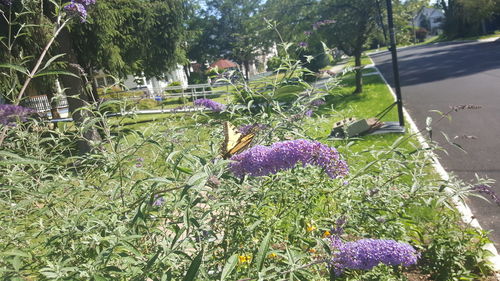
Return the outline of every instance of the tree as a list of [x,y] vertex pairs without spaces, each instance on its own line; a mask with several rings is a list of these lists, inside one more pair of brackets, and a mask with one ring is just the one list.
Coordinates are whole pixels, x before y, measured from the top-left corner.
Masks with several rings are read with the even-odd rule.
[[440,0],[439,5],[445,12],[444,32],[447,37],[451,38],[471,36],[486,32],[485,27],[485,21],[494,16],[499,10],[500,1],[496,0]]
[[337,47],[349,56],[354,56],[355,60],[356,86],[354,93],[362,93],[362,64],[361,62],[363,50],[369,36],[376,27],[376,21],[379,14],[377,7],[377,0],[323,0],[320,4],[320,9],[323,19],[330,19],[336,22],[318,28],[322,35],[329,44]]
[[255,59],[259,52],[267,48],[269,40],[264,36],[262,31],[267,27],[259,16],[262,8],[260,1],[244,0],[208,0],[204,8],[199,11],[200,19],[193,24],[198,26],[201,33],[197,38],[196,42],[191,42],[189,54],[190,58],[202,60],[214,60],[221,57],[232,59],[239,63],[244,65],[247,71],[246,75],[248,79],[248,71],[250,63]]

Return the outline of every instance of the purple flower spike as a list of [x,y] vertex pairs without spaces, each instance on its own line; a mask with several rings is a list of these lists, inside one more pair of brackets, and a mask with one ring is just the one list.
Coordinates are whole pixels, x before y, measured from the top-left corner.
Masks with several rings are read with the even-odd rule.
[[82,22],[85,22],[87,17],[87,7],[96,3],[96,0],[70,0],[72,1],[68,5],[64,6],[64,10],[71,14],[72,14],[76,15],[80,17]]
[[18,118],[21,122],[27,121],[26,120],[27,116],[30,114],[34,113],[35,111],[29,108],[26,108],[21,106],[4,104],[0,104],[0,124],[10,126],[14,125]]
[[264,130],[269,126],[262,124],[257,123],[255,124],[249,125],[245,125],[238,128],[238,132],[242,134],[243,135],[245,135],[249,133],[253,130]]
[[299,42],[298,45],[300,47],[307,48],[308,47],[308,43],[306,42]]
[[353,242],[342,243],[338,237],[334,237],[331,241],[331,245],[333,252],[333,256],[331,264],[337,276],[342,274],[345,269],[364,270],[370,270],[381,263],[386,265],[393,266],[401,265],[406,266],[416,265],[419,255],[416,250],[409,244],[397,242],[393,240],[373,239],[363,239]]
[[319,142],[300,139],[298,140],[278,142],[269,147],[258,145],[242,153],[234,155],[231,160],[235,161],[230,164],[230,168],[236,176],[241,177],[247,174],[251,176],[266,176],[271,174],[275,174],[280,171],[291,169],[300,162],[303,166],[310,165],[318,166],[324,169],[328,176],[335,179],[344,176],[348,174],[348,167],[345,161],[341,160],[339,154],[336,149],[327,146]]
[[156,195],[153,197],[156,199],[153,203],[152,205],[155,206],[159,206],[163,205],[166,200],[164,199],[165,198],[160,196]]
[[493,201],[497,204],[500,205],[500,199],[493,189],[492,187],[485,185],[479,185],[472,187],[472,190],[486,195],[490,196]]
[[317,107],[325,104],[326,102],[322,99],[317,99],[313,101],[309,104],[312,106],[313,106]]
[[307,110],[305,113],[305,114],[307,117],[311,117],[313,113],[313,110],[309,109],[311,110]]
[[0,0],[0,4],[2,4],[8,6],[12,5],[12,0]]
[[224,110],[225,108],[225,106],[224,105],[209,99],[198,99],[193,102],[195,106],[203,106],[215,112],[220,112]]

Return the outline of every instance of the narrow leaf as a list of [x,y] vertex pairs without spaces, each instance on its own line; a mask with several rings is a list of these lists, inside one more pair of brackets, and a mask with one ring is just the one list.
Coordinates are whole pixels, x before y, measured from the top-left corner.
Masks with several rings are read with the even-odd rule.
[[267,253],[269,246],[272,234],[271,229],[264,238],[260,245],[255,259],[257,268],[259,272],[262,270],[262,267],[264,263],[265,257]]
[[194,281],[197,275],[202,262],[204,252],[202,249],[201,251],[193,260],[184,278],[183,277],[183,281]]
[[230,277],[230,275],[236,266],[237,264],[238,258],[237,260],[238,255],[237,254],[233,254],[228,260],[224,266],[221,277],[221,281],[227,280],[226,279],[229,275]]

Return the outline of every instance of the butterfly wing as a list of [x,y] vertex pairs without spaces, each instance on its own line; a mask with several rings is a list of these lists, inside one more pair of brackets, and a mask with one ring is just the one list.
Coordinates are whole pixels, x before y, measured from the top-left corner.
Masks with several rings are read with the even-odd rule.
[[255,136],[255,134],[254,133],[250,133],[241,137],[236,145],[230,149],[228,151],[224,158],[226,159],[248,148]]
[[228,122],[224,122],[224,136],[225,138],[221,148],[221,153],[225,159],[225,155],[229,153],[229,151],[237,145],[241,137],[241,134],[237,132],[236,128],[230,123]]
[[255,136],[255,130],[251,130],[248,134],[243,135],[237,131],[235,127],[228,122],[224,122],[224,131],[225,139],[222,145],[221,154],[224,159],[228,159],[234,155],[248,148],[252,141]]

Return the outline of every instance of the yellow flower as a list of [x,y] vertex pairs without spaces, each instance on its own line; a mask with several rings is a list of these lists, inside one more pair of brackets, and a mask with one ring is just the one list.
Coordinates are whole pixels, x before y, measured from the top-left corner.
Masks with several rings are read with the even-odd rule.
[[312,232],[317,229],[315,226],[309,223],[307,223],[306,227],[306,231],[308,232]]
[[250,263],[251,259],[251,256],[249,255],[240,255],[239,257],[238,255],[238,260],[240,264],[249,263]]
[[277,256],[277,254],[275,253],[271,253],[267,256],[270,258],[276,258]]
[[331,234],[328,230],[323,233],[323,238],[326,238],[332,235]]
[[308,250],[310,254],[311,253],[316,253],[316,249],[312,248]]

